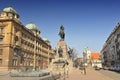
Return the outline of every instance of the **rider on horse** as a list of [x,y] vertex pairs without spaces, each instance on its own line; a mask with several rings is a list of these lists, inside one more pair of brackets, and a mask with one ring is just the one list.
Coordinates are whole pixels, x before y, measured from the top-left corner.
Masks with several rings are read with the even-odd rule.
[[63,25],[61,25],[59,35],[61,38],[61,40],[64,40],[65,36],[64,29]]

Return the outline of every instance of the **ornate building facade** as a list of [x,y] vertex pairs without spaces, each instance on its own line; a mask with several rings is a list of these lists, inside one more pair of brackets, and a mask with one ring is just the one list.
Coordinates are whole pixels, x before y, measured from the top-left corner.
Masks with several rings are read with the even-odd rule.
[[18,13],[11,7],[6,7],[8,8],[4,8],[1,12],[0,21],[0,70],[5,69],[7,70],[13,68],[17,68],[21,66],[24,67],[30,67],[35,68],[35,69],[39,67],[43,68],[48,66],[51,59],[52,58],[51,53],[52,51],[50,43],[48,39],[42,39],[40,35],[40,32],[35,24],[31,23],[30,23],[25,26],[19,21],[19,17],[20,17]]
[[120,65],[120,23],[118,23],[118,24],[111,33],[107,39],[101,51],[101,55],[103,64],[107,66],[116,65]]

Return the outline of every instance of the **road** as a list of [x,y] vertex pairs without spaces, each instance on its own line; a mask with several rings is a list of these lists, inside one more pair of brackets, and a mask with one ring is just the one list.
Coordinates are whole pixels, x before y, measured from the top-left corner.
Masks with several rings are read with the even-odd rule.
[[114,72],[115,71],[103,70],[98,70],[100,71],[96,71],[98,72],[104,75],[104,76],[108,76],[110,78],[114,80],[120,80],[120,73]]

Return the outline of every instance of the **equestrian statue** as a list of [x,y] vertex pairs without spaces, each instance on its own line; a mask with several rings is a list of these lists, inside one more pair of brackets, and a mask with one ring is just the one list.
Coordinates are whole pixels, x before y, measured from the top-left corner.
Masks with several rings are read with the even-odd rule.
[[63,25],[61,25],[60,30],[58,35],[59,35],[61,39],[59,40],[64,40],[65,38],[64,28]]

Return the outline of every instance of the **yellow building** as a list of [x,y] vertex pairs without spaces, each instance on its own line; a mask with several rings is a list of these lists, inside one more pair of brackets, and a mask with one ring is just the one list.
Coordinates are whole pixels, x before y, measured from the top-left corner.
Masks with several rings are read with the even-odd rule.
[[6,69],[6,70],[15,68],[17,69],[21,67],[21,66],[24,67],[38,68],[42,67],[43,68],[47,67],[50,61],[51,57],[50,55],[52,50],[51,47],[49,40],[45,39],[42,39],[40,35],[40,31],[38,30],[36,25],[32,23],[30,23],[25,26],[19,21],[19,17],[20,17],[18,13],[11,7],[6,7],[8,8],[4,8],[1,12],[0,21],[0,70]]

